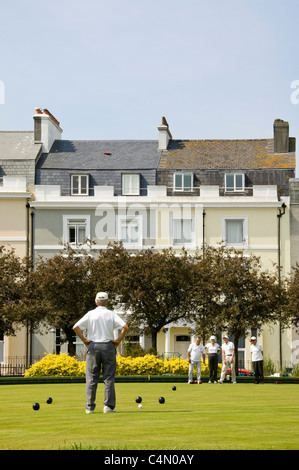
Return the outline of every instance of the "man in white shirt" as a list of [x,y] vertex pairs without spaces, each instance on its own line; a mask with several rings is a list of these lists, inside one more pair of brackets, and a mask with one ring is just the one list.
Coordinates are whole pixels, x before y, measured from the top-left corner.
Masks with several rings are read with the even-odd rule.
[[233,384],[236,384],[235,360],[235,347],[233,342],[229,341],[229,337],[226,335],[223,336],[222,353],[222,370],[220,380],[220,384],[222,384],[225,378],[227,371],[228,368],[231,368],[231,375]]
[[195,365],[197,369],[197,383],[200,384],[202,383],[201,378],[201,358],[203,355],[203,361],[205,364],[205,350],[204,346],[200,344],[201,338],[197,335],[195,342],[191,343],[188,349],[187,355],[189,363],[188,383],[193,383],[193,372]]
[[[116,349],[127,333],[128,327],[126,323],[114,312],[107,309],[108,301],[108,295],[104,292],[98,292],[95,299],[97,307],[86,314],[74,325],[73,329],[78,337],[82,340],[87,349],[86,356],[86,392],[87,402],[85,406],[87,413],[93,413],[96,405],[95,401],[101,366],[104,384],[104,392],[105,396],[103,413],[107,413],[114,412],[116,402],[115,389],[116,359]],[[114,340],[114,329],[122,329],[118,338]],[[85,337],[82,330],[87,330],[88,338]]]
[[250,349],[252,357],[252,364],[254,369],[255,377],[255,384],[260,384],[258,383],[264,384],[263,363],[263,347],[258,342],[257,344],[257,339],[254,335],[251,338],[251,345]]

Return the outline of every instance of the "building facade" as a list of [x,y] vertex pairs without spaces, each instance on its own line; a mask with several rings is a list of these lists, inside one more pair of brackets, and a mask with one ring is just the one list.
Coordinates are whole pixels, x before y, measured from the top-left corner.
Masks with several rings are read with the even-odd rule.
[[[273,269],[273,263],[281,267],[281,275],[287,276],[291,268],[291,232],[297,233],[290,209],[290,183],[295,175],[295,139],[289,137],[289,124],[281,120],[274,120],[272,138],[244,140],[173,140],[166,118],[162,118],[156,141],[73,141],[61,139],[62,130],[58,121],[49,111],[37,109],[34,118],[34,143],[42,147],[35,169],[34,199],[30,200],[30,216],[32,231],[30,249],[32,257],[50,257],[63,250],[65,244],[92,252],[92,248],[106,249],[108,242],[121,241],[131,253],[150,247],[156,250],[172,247],[179,253],[184,246],[191,254],[207,245],[215,246],[223,244],[260,257],[264,269]],[[277,363],[282,356],[284,363],[290,363],[292,355],[292,331],[281,332],[278,326],[268,325],[258,334],[266,355]],[[167,325],[166,333],[161,331],[158,336],[158,353],[176,353],[186,357],[187,349],[192,339],[189,328],[179,324]],[[32,355],[36,356],[55,351],[57,332],[51,331],[42,336],[35,335],[32,342]],[[249,343],[244,337],[239,347],[239,355],[245,365],[250,363]],[[150,346],[149,337],[135,338],[147,350]]]
[[[291,259],[291,267],[295,267],[299,265],[299,178],[294,178],[290,180],[290,229]],[[294,327],[292,330],[292,364],[299,364],[299,333]]]
[[[21,259],[29,255],[30,247],[30,228],[29,203],[34,194],[35,176],[35,167],[42,150],[42,146],[34,142],[34,132],[0,132],[0,245],[9,250],[13,249],[16,255]],[[4,332],[0,332],[0,363],[7,365],[18,363],[21,357],[21,362],[28,361],[30,348],[29,333],[24,327],[15,337],[8,337],[4,335]]]

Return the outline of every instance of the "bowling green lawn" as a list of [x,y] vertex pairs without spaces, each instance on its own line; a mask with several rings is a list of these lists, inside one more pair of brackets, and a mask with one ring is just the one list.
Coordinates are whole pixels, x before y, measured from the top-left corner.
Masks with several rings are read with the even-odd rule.
[[[221,384],[148,383],[116,383],[117,405],[115,414],[103,414],[103,384],[99,382],[97,398],[97,407],[94,414],[85,414],[85,384],[44,384],[0,385],[0,450],[7,450],[169,450],[299,450],[299,385],[293,384]],[[135,399],[138,395],[142,397],[143,409],[138,409]],[[32,407],[34,402],[40,402],[40,410],[34,411]],[[165,397],[165,404],[159,404],[159,396]],[[48,397],[53,397],[53,404],[45,403]],[[174,384],[177,390],[171,390]]]

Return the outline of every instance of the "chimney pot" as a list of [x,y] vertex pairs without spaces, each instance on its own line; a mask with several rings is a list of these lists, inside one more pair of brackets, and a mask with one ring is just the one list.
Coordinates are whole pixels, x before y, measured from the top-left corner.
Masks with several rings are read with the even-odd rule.
[[288,153],[289,151],[289,123],[284,121],[281,119],[275,119],[273,127],[274,129],[274,153]]
[[56,118],[46,109],[42,110],[40,107],[35,108],[36,114],[33,116],[34,120],[34,141],[37,143],[42,143],[42,152],[48,153],[53,145],[54,141],[61,138],[62,129],[60,128],[60,124]]
[[169,129],[169,126],[165,117],[163,115],[162,120],[160,126],[158,126],[159,136],[159,150],[166,150],[168,146],[169,140],[173,139]]

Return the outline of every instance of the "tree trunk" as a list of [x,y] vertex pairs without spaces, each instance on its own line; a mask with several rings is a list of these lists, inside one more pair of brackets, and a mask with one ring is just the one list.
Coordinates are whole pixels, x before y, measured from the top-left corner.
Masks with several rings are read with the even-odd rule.
[[73,357],[76,356],[76,347],[74,343],[75,335],[74,337],[74,332],[72,328],[68,328],[65,332],[65,334],[68,344],[68,354]]
[[156,355],[157,353],[157,331],[152,331],[151,334],[152,348],[155,352]]
[[71,341],[68,342],[68,353],[69,355],[74,357],[75,355],[76,357],[76,348],[74,344],[72,338]]
[[239,332],[236,332],[234,336],[235,354],[235,366],[236,376],[240,375],[239,374],[238,369],[239,369],[238,362],[238,350],[239,336],[240,338]]

